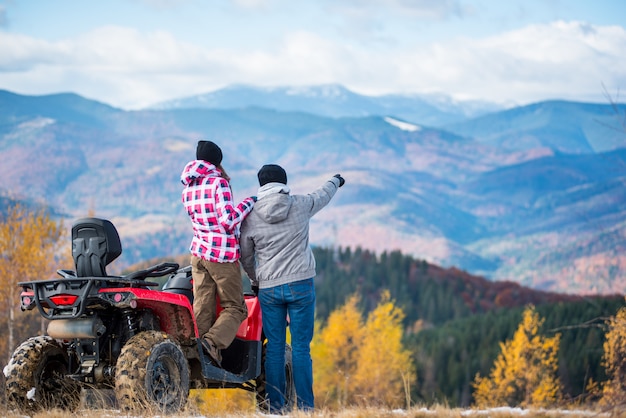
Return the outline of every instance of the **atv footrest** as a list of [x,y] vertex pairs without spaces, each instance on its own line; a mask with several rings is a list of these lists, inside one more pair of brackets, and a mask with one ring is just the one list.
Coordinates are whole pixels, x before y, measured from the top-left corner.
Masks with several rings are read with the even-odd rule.
[[248,361],[246,369],[240,374],[232,372],[220,367],[215,366],[211,361],[209,356],[204,353],[199,339],[198,341],[198,349],[202,364],[202,374],[205,379],[216,382],[226,384],[235,384],[239,385],[257,377],[260,368],[261,356],[261,351],[262,347],[260,342],[249,345],[250,353],[246,356]]

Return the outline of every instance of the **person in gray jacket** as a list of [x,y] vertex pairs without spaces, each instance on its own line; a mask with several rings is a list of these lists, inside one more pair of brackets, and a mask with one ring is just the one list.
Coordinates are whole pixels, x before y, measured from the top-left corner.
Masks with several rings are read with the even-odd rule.
[[278,165],[270,164],[262,167],[258,173],[259,188],[254,208],[242,224],[240,240],[242,266],[250,278],[252,288],[258,295],[261,306],[263,327],[267,342],[265,366],[267,392],[269,399],[271,413],[285,413],[285,352],[287,317],[290,324],[294,380],[298,408],[307,411],[314,409],[312,362],[310,352],[310,344],[313,337],[314,324],[315,294],[313,279],[315,275],[315,260],[309,244],[309,220],[330,202],[337,190],[345,181],[338,173],[309,195],[291,195],[285,170]]

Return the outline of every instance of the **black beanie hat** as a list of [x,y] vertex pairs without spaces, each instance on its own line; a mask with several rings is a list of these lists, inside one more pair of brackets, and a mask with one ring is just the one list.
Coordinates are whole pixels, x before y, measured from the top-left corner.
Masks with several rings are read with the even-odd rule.
[[263,186],[268,183],[274,182],[281,183],[287,185],[287,177],[286,173],[284,169],[278,165],[274,164],[267,164],[260,169],[258,173],[258,178],[260,186]]
[[221,163],[223,156],[220,147],[211,141],[199,140],[197,146],[196,159],[201,160],[207,161],[217,166]]

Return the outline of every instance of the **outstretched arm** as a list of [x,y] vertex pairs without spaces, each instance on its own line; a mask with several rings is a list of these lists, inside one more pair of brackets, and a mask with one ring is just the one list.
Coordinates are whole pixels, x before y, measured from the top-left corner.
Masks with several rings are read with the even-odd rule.
[[307,196],[310,200],[311,205],[309,217],[313,216],[328,204],[340,186],[341,187],[346,181],[338,174],[330,179],[322,186]]

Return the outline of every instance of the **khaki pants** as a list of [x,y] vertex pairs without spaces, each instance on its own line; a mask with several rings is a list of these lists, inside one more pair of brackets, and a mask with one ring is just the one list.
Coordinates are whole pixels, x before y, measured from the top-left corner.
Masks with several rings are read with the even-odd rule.
[[[191,255],[194,299],[193,308],[200,337],[207,339],[218,349],[227,348],[232,342],[240,325],[248,314],[243,295],[242,279],[239,262],[229,263],[220,263],[208,261]],[[216,321],[216,295],[218,296],[222,310]]]

